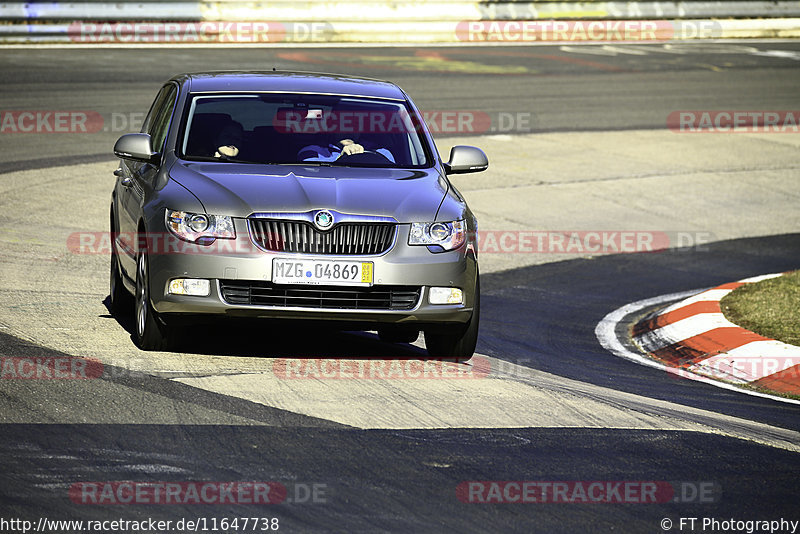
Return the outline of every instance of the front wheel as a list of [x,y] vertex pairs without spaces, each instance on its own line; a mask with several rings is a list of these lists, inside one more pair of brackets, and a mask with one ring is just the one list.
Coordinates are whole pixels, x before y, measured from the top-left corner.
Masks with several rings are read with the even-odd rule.
[[476,282],[473,312],[469,322],[464,326],[442,331],[436,330],[425,330],[425,342],[428,353],[431,357],[460,360],[469,360],[475,352],[478,336],[480,309],[480,285],[478,278]]
[[168,326],[161,321],[150,303],[149,286],[149,269],[146,251],[141,251],[137,258],[136,297],[136,328],[135,339],[138,346],[143,350],[167,350],[170,344],[170,334]]

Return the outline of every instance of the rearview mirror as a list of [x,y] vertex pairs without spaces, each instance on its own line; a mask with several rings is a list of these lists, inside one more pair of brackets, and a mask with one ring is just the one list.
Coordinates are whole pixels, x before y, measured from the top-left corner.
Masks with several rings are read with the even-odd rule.
[[159,154],[153,152],[150,135],[143,133],[134,133],[121,136],[114,145],[114,154],[118,157],[124,159],[130,159],[150,163],[157,163]]
[[445,168],[447,174],[459,174],[485,171],[488,167],[488,160],[485,154],[481,149],[470,146],[455,146],[451,149],[449,161],[444,164]]

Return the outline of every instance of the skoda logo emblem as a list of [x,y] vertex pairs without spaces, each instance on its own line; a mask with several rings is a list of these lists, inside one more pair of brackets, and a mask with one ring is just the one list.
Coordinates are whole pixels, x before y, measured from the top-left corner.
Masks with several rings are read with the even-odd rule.
[[317,212],[314,219],[314,222],[318,229],[323,230],[327,230],[332,226],[333,222],[333,216],[330,212],[326,210],[322,210]]

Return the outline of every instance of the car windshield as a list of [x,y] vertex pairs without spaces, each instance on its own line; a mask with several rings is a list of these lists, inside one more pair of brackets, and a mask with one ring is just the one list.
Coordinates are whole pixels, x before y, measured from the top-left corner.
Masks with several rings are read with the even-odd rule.
[[430,166],[430,160],[416,115],[402,102],[345,96],[293,94],[202,94],[191,98],[179,150],[182,157],[189,160],[269,164],[303,164],[398,168],[417,168]]

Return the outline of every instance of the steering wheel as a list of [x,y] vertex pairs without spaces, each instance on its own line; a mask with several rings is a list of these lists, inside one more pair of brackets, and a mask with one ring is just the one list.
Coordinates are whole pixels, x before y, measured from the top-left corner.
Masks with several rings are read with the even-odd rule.
[[374,164],[381,164],[392,163],[390,159],[380,153],[375,151],[365,150],[364,152],[353,154],[342,154],[336,161],[344,160],[355,163]]

